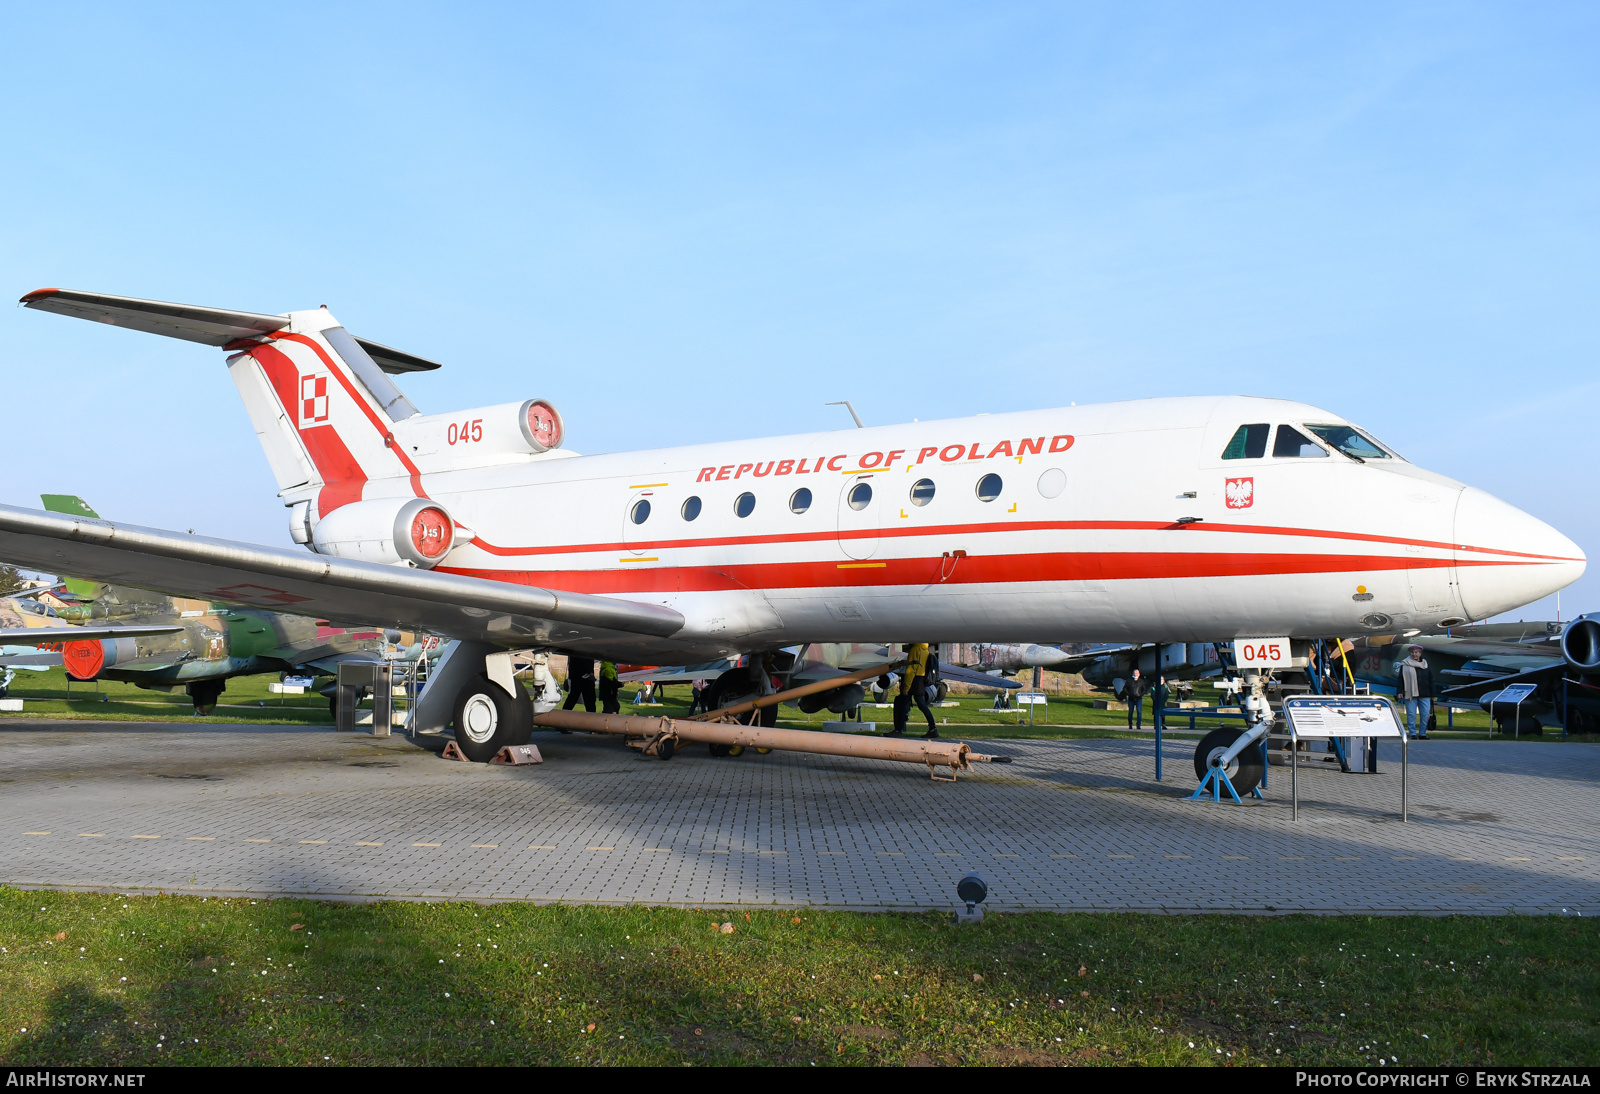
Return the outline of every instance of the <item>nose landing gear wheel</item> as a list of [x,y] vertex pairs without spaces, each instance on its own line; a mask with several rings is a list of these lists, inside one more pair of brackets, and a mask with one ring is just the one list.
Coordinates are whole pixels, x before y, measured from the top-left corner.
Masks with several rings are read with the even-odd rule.
[[[1194,767],[1197,780],[1203,780],[1209,772],[1212,758],[1226,751],[1244,733],[1242,729],[1230,727],[1220,727],[1211,731],[1201,740],[1194,754]],[[1241,797],[1260,784],[1264,774],[1264,767],[1258,747],[1247,748],[1225,769],[1230,782]]]
[[532,735],[532,704],[526,692],[518,683],[516,697],[508,695],[501,687],[484,676],[477,676],[461,689],[456,700],[453,723],[456,742],[463,755],[474,762],[488,763],[504,746],[526,744]]

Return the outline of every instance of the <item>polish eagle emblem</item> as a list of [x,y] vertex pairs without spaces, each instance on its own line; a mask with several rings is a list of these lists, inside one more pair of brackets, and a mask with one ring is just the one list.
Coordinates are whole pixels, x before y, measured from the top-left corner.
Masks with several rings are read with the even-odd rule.
[[1225,483],[1225,496],[1226,506],[1231,509],[1240,509],[1252,507],[1254,496],[1253,478],[1228,478]]

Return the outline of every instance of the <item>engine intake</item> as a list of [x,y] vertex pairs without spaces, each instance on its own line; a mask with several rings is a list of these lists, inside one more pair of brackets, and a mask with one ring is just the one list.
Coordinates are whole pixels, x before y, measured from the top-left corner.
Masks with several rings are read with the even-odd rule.
[[310,545],[317,553],[355,560],[393,564],[407,563],[420,568],[431,569],[444,559],[456,544],[470,538],[453,520],[443,505],[429,499],[412,498],[408,499],[373,499],[344,505],[321,519],[312,529]]
[[1561,650],[1568,664],[1584,672],[1600,672],[1600,620],[1590,616],[1582,616],[1568,625],[1561,638]]

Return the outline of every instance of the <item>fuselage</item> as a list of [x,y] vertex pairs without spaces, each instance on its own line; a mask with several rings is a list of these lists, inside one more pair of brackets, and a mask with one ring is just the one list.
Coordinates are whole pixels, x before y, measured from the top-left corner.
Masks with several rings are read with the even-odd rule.
[[1358,461],[1328,447],[1318,456],[1223,456],[1241,425],[1343,425],[1344,419],[1306,404],[1237,396],[1156,399],[595,456],[553,452],[492,465],[410,473],[366,482],[362,498],[424,495],[439,502],[476,537],[451,551],[439,569],[503,581],[618,596],[675,607],[690,621],[686,635],[729,652],[802,641],[1203,641],[1242,635],[1324,636],[1378,633],[1485,618],[1562,588],[1583,572],[1585,556],[1566,536],[1486,494],[1390,455]]

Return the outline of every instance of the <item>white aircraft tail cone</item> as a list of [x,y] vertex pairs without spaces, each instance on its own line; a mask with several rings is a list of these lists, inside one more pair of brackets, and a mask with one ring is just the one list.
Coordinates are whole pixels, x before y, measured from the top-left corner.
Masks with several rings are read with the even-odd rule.
[[1461,495],[1455,518],[1455,538],[1462,561],[1458,569],[1461,598],[1469,619],[1484,619],[1535,601],[1562,589],[1579,578],[1586,570],[1586,556],[1576,544],[1551,526],[1479,489],[1467,487]]

